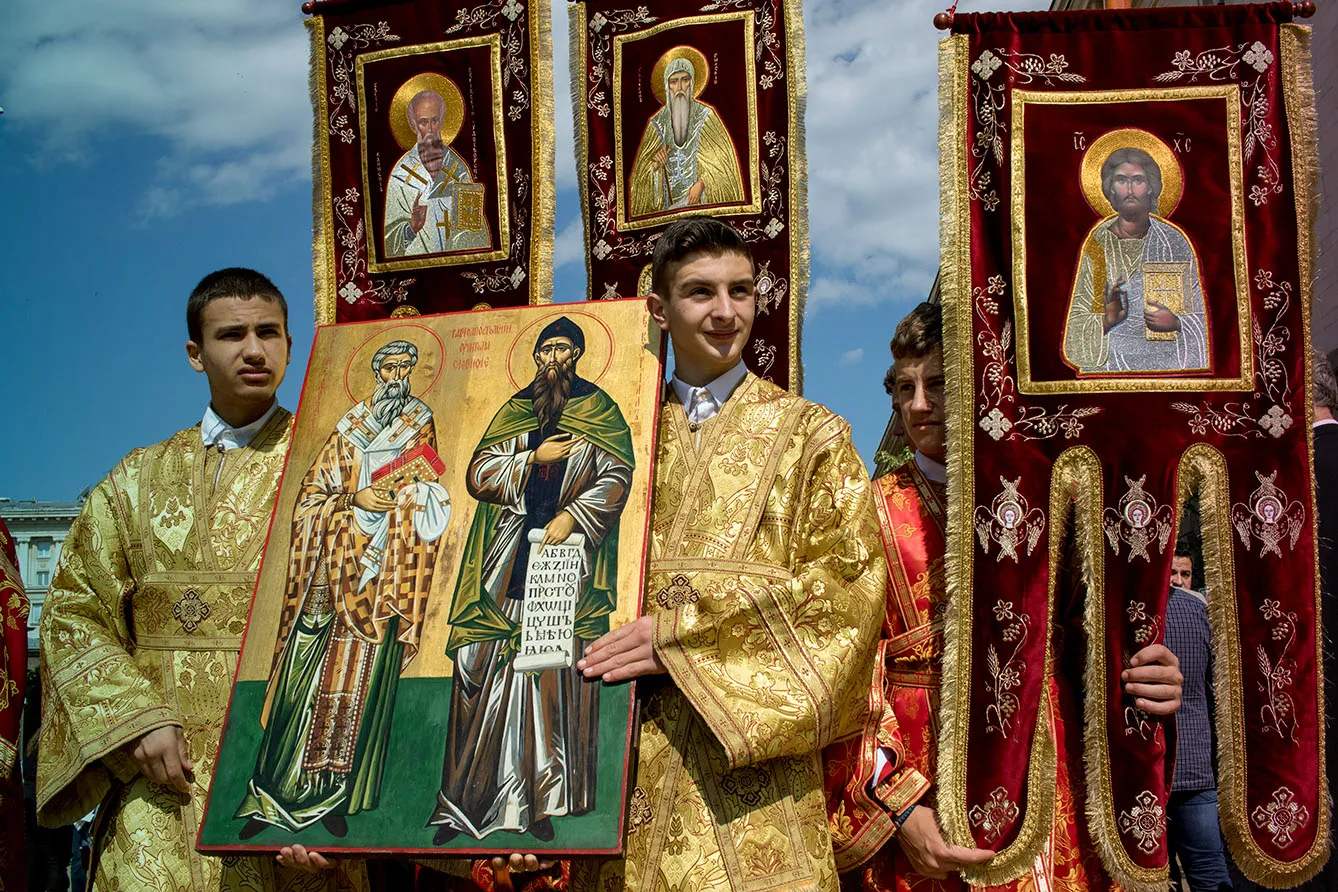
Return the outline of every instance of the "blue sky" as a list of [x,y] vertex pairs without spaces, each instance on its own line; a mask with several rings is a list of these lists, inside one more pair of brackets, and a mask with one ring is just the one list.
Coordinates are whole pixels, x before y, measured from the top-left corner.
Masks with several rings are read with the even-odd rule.
[[[310,130],[305,35],[296,0],[212,0],[208,3],[155,0],[7,0],[0,9],[0,213],[0,380],[8,381],[8,427],[0,439],[0,497],[67,500],[102,477],[123,454],[197,421],[207,400],[205,381],[185,364],[184,302],[202,274],[222,266],[251,266],[268,273],[289,299],[295,361],[279,396],[294,409],[312,335]],[[870,461],[890,411],[881,384],[894,323],[928,292],[937,256],[936,87],[934,13],[943,3],[875,0],[810,0],[805,5],[808,38],[810,211],[814,265],[803,341],[807,395],[849,418],[861,453]],[[559,88],[556,300],[580,299],[585,293],[570,113]],[[565,8],[555,0],[556,83],[566,84]]]

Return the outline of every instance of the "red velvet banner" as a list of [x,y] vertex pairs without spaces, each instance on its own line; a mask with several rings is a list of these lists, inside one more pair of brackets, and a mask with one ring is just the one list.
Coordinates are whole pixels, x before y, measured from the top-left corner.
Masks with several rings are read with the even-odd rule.
[[453,0],[433,3],[404,0],[397,2],[329,2],[308,20],[312,45],[312,88],[316,119],[314,161],[314,265],[317,324],[547,302],[551,299],[553,234],[553,146],[550,12],[547,0]]
[[1054,797],[1054,755],[1041,698],[1049,673],[1063,671],[1049,631],[1063,599],[1061,556],[1075,548],[1085,599],[1086,687],[1085,755],[1090,829],[1106,867],[1125,889],[1166,888],[1166,809],[1174,756],[1173,726],[1139,710],[1121,688],[1120,675],[1136,652],[1162,639],[1171,559],[1185,499],[1199,493],[1216,665],[1221,818],[1236,862],[1260,883],[1290,885],[1316,872],[1327,856],[1328,828],[1312,475],[1309,325],[1313,251],[1310,241],[1315,155],[1308,30],[1290,24],[1291,3],[1258,6],[956,16],[941,52],[945,334],[949,359],[950,597],[939,801],[946,828],[957,841],[1002,852],[979,876],[997,882],[1025,872],[1046,839]]
[[571,5],[573,95],[590,299],[649,293],[651,257],[657,237],[670,222],[695,213],[724,217],[749,243],[757,268],[758,315],[744,359],[756,375],[797,390],[801,384],[800,325],[809,272],[803,115],[805,97],[802,17],[798,0],[700,0],[687,6],[677,0],[649,0],[630,6],[617,0],[587,0]]

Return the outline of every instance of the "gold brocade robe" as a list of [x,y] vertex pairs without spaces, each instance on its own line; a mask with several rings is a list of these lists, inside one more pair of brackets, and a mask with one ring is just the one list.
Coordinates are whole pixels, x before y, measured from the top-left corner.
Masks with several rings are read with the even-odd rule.
[[886,574],[866,469],[852,446],[847,423],[823,407],[798,398],[748,374],[716,417],[693,430],[672,391],[661,412],[644,613],[655,617],[654,645],[670,676],[640,681],[641,719],[636,784],[630,803],[625,860],[572,862],[571,889],[605,892],[620,890],[836,890],[837,880],[825,811],[820,751],[829,741],[859,731],[864,722]]
[[[100,805],[94,841],[94,890],[322,890],[366,888],[360,861],[322,875],[281,870],[270,857],[219,858],[200,856],[194,849],[237,664],[238,655],[277,485],[289,447],[291,414],[280,409],[246,447],[221,453],[203,446],[198,424],[154,446],[133,451],[95,488],[70,531],[40,624],[44,720],[40,736],[37,793],[39,821],[48,826],[68,824]],[[151,730],[180,724],[194,769],[194,788],[189,798],[147,780],[118,748]]]

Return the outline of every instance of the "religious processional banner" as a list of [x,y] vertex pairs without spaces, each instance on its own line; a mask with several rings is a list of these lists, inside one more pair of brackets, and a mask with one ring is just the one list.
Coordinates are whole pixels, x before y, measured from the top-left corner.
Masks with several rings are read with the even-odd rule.
[[554,190],[550,0],[462,0],[379,2],[321,2],[307,22],[311,39],[311,86],[315,117],[313,158],[315,307],[317,324],[549,302],[551,298]]
[[658,237],[668,223],[695,214],[719,216],[740,232],[750,246],[757,269],[757,317],[744,360],[758,376],[798,392],[801,384],[800,330],[809,272],[806,163],[803,123],[806,96],[802,11],[798,0],[645,0],[631,5],[618,0],[585,0],[570,5],[572,92],[590,299],[651,292],[651,257]]
[[653,447],[663,370],[663,338],[640,299],[587,304],[482,311],[321,327],[316,337],[245,635],[199,845],[207,853],[259,853],[293,842],[330,852],[618,854],[622,850],[634,702],[632,686],[586,681],[575,666],[586,644],[639,615],[644,581]]
[[[940,52],[943,276],[949,417],[949,595],[938,809],[952,840],[1001,852],[973,878],[998,883],[1025,873],[1045,846],[1054,815],[1057,748],[1046,690],[1054,677],[1086,688],[1084,753],[1090,829],[1106,869],[1127,890],[1166,888],[1166,808],[1175,748],[1172,726],[1140,711],[1119,683],[1133,653],[1162,639],[1170,567],[1183,504],[1196,492],[1201,500],[1206,578],[1214,638],[1221,820],[1234,858],[1248,876],[1267,885],[1292,885],[1315,873],[1326,859],[1328,835],[1312,465],[1309,323],[1314,266],[1311,233],[1316,159],[1308,29],[1291,24],[1292,4],[1056,13],[957,15]],[[1085,581],[1086,670],[1063,665],[1051,636],[1063,578]]]

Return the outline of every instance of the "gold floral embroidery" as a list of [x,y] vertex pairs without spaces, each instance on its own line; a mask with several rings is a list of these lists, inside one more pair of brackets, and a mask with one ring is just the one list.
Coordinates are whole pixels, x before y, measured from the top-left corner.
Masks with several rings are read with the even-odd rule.
[[636,786],[629,804],[628,817],[628,833],[634,832],[643,825],[648,824],[652,820],[653,814],[646,791],[642,786]]

